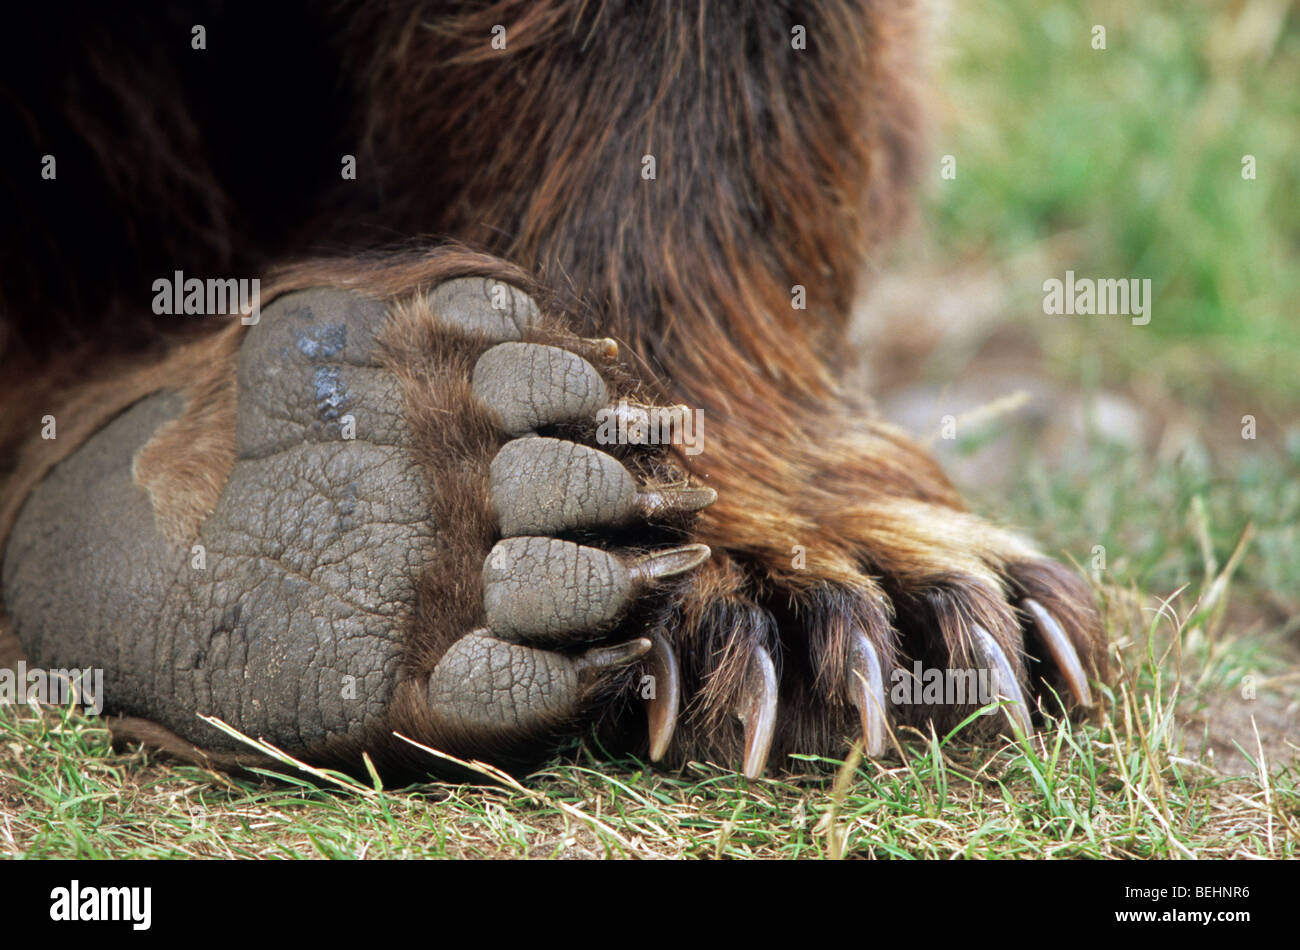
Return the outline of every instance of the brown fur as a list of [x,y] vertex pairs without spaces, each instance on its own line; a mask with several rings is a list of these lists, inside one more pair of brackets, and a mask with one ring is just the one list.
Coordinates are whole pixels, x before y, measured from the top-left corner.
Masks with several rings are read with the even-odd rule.
[[186,404],[180,416],[161,427],[151,440],[137,453],[133,463],[133,478],[150,496],[159,533],[178,544],[187,544],[196,536],[201,522],[214,510],[235,462],[236,368],[239,334],[228,332],[214,337],[208,355],[209,361],[199,368],[197,376],[180,390]]
[[[493,538],[482,479],[495,442],[485,421],[471,419],[451,435],[441,423],[450,407],[465,413],[467,373],[435,376],[429,367],[464,359],[418,311],[422,290],[451,275],[490,274],[534,292],[570,334],[613,336],[638,363],[625,383],[700,411],[707,423],[706,451],[677,460],[720,495],[690,534],[715,549],[715,559],[681,592],[669,620],[680,655],[705,658],[685,671],[690,704],[672,756],[734,754],[739,728],[729,716],[750,650],[765,647],[781,663],[782,705],[791,712],[775,751],[834,749],[853,720],[835,684],[844,681],[848,632],[861,627],[884,659],[945,654],[969,663],[971,624],[988,628],[1027,681],[1016,597],[1033,595],[1060,618],[1091,674],[1105,677],[1106,653],[1087,586],[1015,536],[971,515],[931,458],[839,383],[844,327],[864,264],[901,221],[919,137],[916,29],[909,4],[814,0],[789,17],[780,6],[655,2],[623,6],[582,0],[501,0],[464,13],[418,3],[374,4],[354,13],[344,29],[350,74],[359,77],[361,165],[393,203],[341,213],[330,206],[326,233],[351,243],[372,224],[401,235],[448,234],[476,248],[318,259],[282,269],[263,300],[290,289],[324,285],[346,288],[390,302],[387,359],[402,381],[423,464],[448,488],[436,515],[465,526],[447,555],[459,564]],[[208,379],[186,413],[137,460],[137,476],[160,498],[159,520],[184,535],[211,506],[212,484],[184,494],[172,488],[223,445],[181,449],[205,414],[228,412],[224,386]],[[426,671],[449,642],[479,620],[478,579],[433,571],[422,586],[411,671]],[[165,377],[184,349],[156,369],[112,383],[106,409],[79,416],[59,452]],[[25,457],[6,495],[0,530],[54,456],[46,449],[37,462]],[[417,735],[420,703],[399,699],[398,720]],[[508,26],[507,51],[488,43],[496,24]],[[807,28],[807,50],[791,49],[790,27]],[[645,154],[656,156],[657,180],[639,177]],[[795,284],[807,288],[807,310],[790,305]],[[804,566],[792,563],[796,545],[807,553]]]

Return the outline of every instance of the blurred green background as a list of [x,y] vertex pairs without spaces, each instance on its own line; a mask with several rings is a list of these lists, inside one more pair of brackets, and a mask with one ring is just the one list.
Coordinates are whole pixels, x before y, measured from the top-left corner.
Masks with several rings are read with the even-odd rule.
[[[959,177],[932,192],[928,217],[941,250],[956,258],[978,252],[1003,259],[1060,234],[1071,235],[1069,264],[1078,275],[1151,278],[1155,302],[1151,324],[1140,329],[1093,320],[1049,344],[1052,357],[1073,366],[1092,357],[1111,381],[1137,374],[1156,375],[1177,397],[1204,402],[1221,383],[1256,393],[1274,406],[1300,399],[1297,364],[1300,351],[1300,30],[1295,5],[1282,0],[1050,3],[1006,0],[992,4],[953,4],[939,30],[939,91],[944,100],[935,146],[958,157]],[[1106,50],[1092,49],[1092,26],[1106,26]],[[1255,180],[1241,177],[1244,155],[1255,156]],[[1023,290],[1041,300],[1041,284]]]

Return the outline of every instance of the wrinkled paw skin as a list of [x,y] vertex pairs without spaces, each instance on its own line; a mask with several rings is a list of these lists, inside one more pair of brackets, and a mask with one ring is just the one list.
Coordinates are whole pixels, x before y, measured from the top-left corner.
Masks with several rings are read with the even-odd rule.
[[[363,751],[383,767],[437,770],[427,755],[393,737],[394,731],[449,753],[514,765],[533,761],[588,724],[600,705],[624,695],[677,583],[710,556],[707,546],[681,543],[683,532],[714,495],[688,481],[662,447],[600,445],[597,413],[644,394],[619,364],[612,340],[581,340],[516,287],[488,277],[459,277],[381,303],[339,290],[311,290],[280,297],[244,335],[224,379],[235,378],[229,407],[198,409],[193,391],[164,390],[133,404],[52,469],[23,505],[4,552],[5,607],[31,662],[50,668],[103,666],[106,710],[203,750],[219,763],[241,763],[245,747],[197,717],[206,714],[298,756],[356,769]],[[187,443],[197,455],[182,464]]]
[[[278,298],[242,336],[225,334],[186,383],[162,388],[128,407],[52,468],[23,504],[3,555],[4,606],[31,662],[50,668],[103,667],[105,705],[120,735],[229,768],[261,761],[198,715],[208,715],[307,760],[360,771],[364,752],[380,767],[405,774],[439,771],[439,764],[394,733],[454,755],[524,768],[595,723],[608,747],[645,753],[666,767],[706,758],[758,776],[797,753],[842,756],[854,740],[871,756],[888,755],[902,726],[945,734],[986,704],[1002,705],[966,728],[971,739],[1030,733],[1041,711],[1086,714],[1107,674],[1106,646],[1087,585],[1018,537],[969,513],[926,454],[867,413],[813,408],[785,441],[762,442],[714,417],[708,449],[697,457],[661,445],[606,444],[604,422],[668,400],[624,365],[613,341],[584,339],[505,279],[461,276],[361,296],[344,290],[314,289]],[[933,692],[936,671],[961,693]]]

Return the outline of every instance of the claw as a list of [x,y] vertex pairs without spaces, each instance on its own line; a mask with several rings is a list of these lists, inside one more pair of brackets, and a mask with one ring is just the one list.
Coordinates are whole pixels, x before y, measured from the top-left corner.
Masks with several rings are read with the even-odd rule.
[[650,636],[651,647],[646,657],[651,672],[653,692],[647,701],[647,711],[649,723],[650,757],[652,761],[660,761],[668,748],[676,727],[680,700],[680,679],[678,665],[674,654],[660,631],[656,631]]
[[718,492],[708,487],[692,487],[683,489],[650,490],[639,492],[638,501],[643,514],[647,516],[673,512],[695,512],[707,507],[716,501]]
[[1026,598],[1021,604],[1033,616],[1036,628],[1053,659],[1066,680],[1067,685],[1077,702],[1084,707],[1091,707],[1092,703],[1089,685],[1077,652],[1058,621],[1038,601]]
[[849,680],[847,684],[850,700],[859,710],[865,754],[877,758],[885,752],[885,691],[877,652],[861,629],[853,631],[850,652]]
[[711,556],[711,549],[705,544],[691,544],[644,555],[637,558],[628,565],[629,574],[634,582],[643,585],[651,585],[661,579],[679,574],[692,569],[701,564]]
[[1032,733],[1032,727],[1024,697],[1007,656],[989,632],[979,625],[972,625],[974,646],[980,660],[992,674],[992,691],[1000,698],[1007,700],[1009,704],[1005,707],[1014,729],[1018,729],[1024,736]]
[[[690,406],[683,404],[660,406],[621,399],[608,407],[612,422],[620,433],[627,432],[630,444],[667,444],[680,445],[684,435],[695,431],[696,419]],[[668,437],[663,443],[653,441],[665,430]]]
[[612,361],[618,358],[619,350],[619,346],[616,340],[608,337],[601,338],[585,338],[584,342],[590,346],[606,359]]
[[580,655],[575,661],[578,670],[582,673],[600,672],[626,665],[652,650],[653,646],[651,639],[642,637],[620,644],[593,648]]
[[741,695],[734,711],[743,724],[745,736],[743,773],[748,780],[762,776],[771,747],[777,711],[777,683],[773,662],[766,649],[758,645],[751,653]]

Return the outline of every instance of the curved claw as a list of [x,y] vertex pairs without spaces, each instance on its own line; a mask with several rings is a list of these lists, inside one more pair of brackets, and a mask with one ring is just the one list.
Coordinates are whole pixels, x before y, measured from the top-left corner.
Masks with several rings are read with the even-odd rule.
[[743,724],[745,736],[743,773],[747,779],[756,779],[762,775],[770,752],[776,719],[777,703],[777,682],[773,661],[764,647],[756,646],[751,653],[741,694],[734,708],[737,716]]
[[661,514],[679,512],[689,513],[701,510],[713,504],[717,498],[717,492],[709,487],[689,487],[673,489],[642,490],[638,496],[638,503],[643,515],[649,517]]
[[638,557],[628,565],[628,572],[634,583],[644,586],[650,586],[662,579],[674,576],[697,567],[711,556],[711,549],[706,545],[697,543],[682,545],[674,548],[658,551]]
[[877,757],[885,752],[886,700],[881,668],[877,652],[861,629],[853,631],[851,640],[849,674],[847,685],[850,702],[859,709],[864,750],[868,756]]
[[979,625],[972,625],[973,641],[977,656],[990,672],[992,681],[991,687],[996,696],[1007,701],[1006,711],[1013,728],[1026,736],[1032,733],[1032,726],[1024,696],[1007,656],[989,632]]
[[588,678],[628,664],[650,651],[653,646],[652,641],[644,636],[624,643],[592,648],[574,659],[575,667],[581,675]]
[[602,337],[598,338],[585,338],[584,342],[593,348],[599,355],[608,360],[612,361],[617,359],[620,351],[619,343],[614,339],[607,337]]
[[1021,604],[1031,615],[1042,640],[1065,679],[1067,686],[1077,702],[1084,707],[1092,707],[1092,701],[1089,685],[1078,654],[1059,622],[1037,600],[1026,598]]
[[680,702],[680,674],[676,658],[661,631],[654,631],[649,638],[651,646],[646,657],[652,679],[653,690],[647,699],[647,713],[649,725],[650,757],[652,761],[660,761],[667,750],[676,727]]

